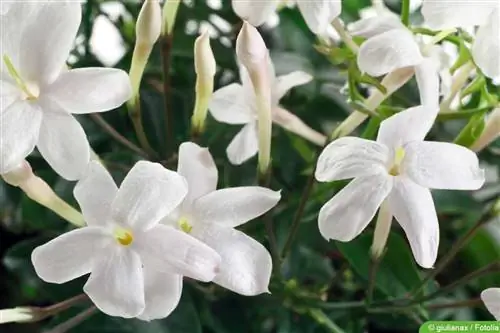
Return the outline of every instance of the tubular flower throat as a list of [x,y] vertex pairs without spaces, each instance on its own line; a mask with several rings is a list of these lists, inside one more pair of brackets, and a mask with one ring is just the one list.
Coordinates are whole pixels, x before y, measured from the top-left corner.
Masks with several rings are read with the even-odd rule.
[[7,54],[3,55],[3,60],[11,77],[15,81],[17,86],[21,89],[26,96],[25,99],[30,100],[34,100],[38,99],[39,93],[39,89],[37,85],[27,83],[23,80],[18,72],[14,66],[9,56]]
[[116,228],[113,234],[118,243],[124,246],[129,246],[133,241],[134,240],[133,233],[129,230],[121,228]]
[[398,176],[401,172],[400,168],[405,156],[405,151],[402,147],[398,147],[395,151],[393,163],[389,170],[389,174],[393,176]]
[[189,220],[185,217],[181,217],[178,222],[178,225],[181,230],[188,234],[192,232],[193,227],[189,222]]

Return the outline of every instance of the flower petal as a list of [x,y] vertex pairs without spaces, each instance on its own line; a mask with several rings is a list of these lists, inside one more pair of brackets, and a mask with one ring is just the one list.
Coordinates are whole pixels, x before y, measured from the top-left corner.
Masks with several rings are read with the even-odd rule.
[[439,106],[440,86],[439,73],[439,69],[434,59],[428,58],[424,58],[423,62],[415,67],[415,73],[420,95],[420,100],[421,104],[430,108],[434,108],[438,113]]
[[145,265],[147,265],[163,272],[181,274],[205,282],[211,281],[215,276],[218,271],[221,259],[219,255],[212,249],[198,240],[183,232],[166,225],[158,225],[142,233],[138,233],[134,242],[134,248],[140,253]]
[[345,242],[350,241],[356,237],[363,231],[374,216],[379,207],[391,190],[393,181],[391,177],[386,173],[381,173],[368,176],[357,177],[352,181],[324,205],[320,210],[318,220],[320,233],[326,240],[333,239]]
[[57,102],[62,108],[71,113],[80,114],[108,111],[119,107],[131,97],[131,87],[129,78],[126,72],[122,70],[109,68],[80,68],[67,71],[61,74],[54,83],[49,86],[47,92],[53,100]]
[[0,113],[7,109],[10,105],[19,100],[23,98],[21,92],[12,79],[5,74],[0,71]]
[[338,16],[340,15],[342,7],[341,0],[297,0],[297,4],[307,25],[312,32],[316,34],[324,34],[332,21]]
[[475,153],[464,147],[455,144],[442,142],[415,142],[408,144],[405,148],[406,154],[402,166],[403,172],[407,174],[410,178],[418,184],[427,188],[440,189],[475,190],[480,188],[485,183],[484,170],[480,169],[478,159]]
[[219,272],[213,281],[225,288],[246,296],[252,296],[267,292],[272,269],[272,262],[270,254],[263,245],[246,235],[242,232],[231,228],[226,228],[214,225],[207,225],[193,228],[193,235],[199,239],[219,253],[222,259]]
[[391,212],[402,227],[410,244],[415,259],[419,265],[425,268],[432,268],[436,260],[438,251],[439,241],[439,228],[437,215],[432,197],[429,190],[415,183],[409,179],[396,176],[393,189],[387,199]]
[[64,178],[68,180],[75,180],[79,179],[83,176],[90,161],[90,146],[85,133],[79,122],[71,115],[64,112],[52,111],[46,111],[47,107],[43,106],[44,114],[37,147],[44,158],[55,171]]
[[231,142],[227,148],[226,152],[229,160],[233,165],[239,165],[245,162],[257,154],[258,150],[258,145],[257,122],[252,122],[245,125],[236,135]]
[[275,12],[278,5],[280,1],[274,0],[259,1],[249,0],[233,0],[231,1],[234,12],[242,19],[247,21],[254,26],[258,26],[261,25],[267,21],[273,12]]
[[42,113],[39,106],[28,102],[19,100],[13,103],[8,107],[0,112],[0,174],[6,173],[14,168],[33,151],[37,142],[42,120]]
[[218,190],[201,197],[194,202],[193,211],[193,218],[198,222],[209,224],[215,224],[228,227],[235,227],[247,222],[263,214],[278,204],[281,197],[280,192],[257,186],[249,186],[247,187],[237,187]]
[[150,267],[149,265],[145,265],[143,269],[144,274],[145,292],[145,310],[136,318],[147,321],[165,318],[176,308],[180,300],[182,293],[183,280],[181,275],[162,272],[157,271],[154,267]]
[[401,68],[412,66],[420,64],[423,60],[419,47],[411,33],[407,30],[401,30],[395,29],[383,33],[369,39],[362,44],[359,50],[357,61],[360,70],[374,76],[380,76]]
[[88,280],[83,289],[98,309],[107,314],[113,316],[119,316],[125,318],[132,318],[137,316],[145,310],[144,283],[144,279],[141,258],[136,252],[130,249],[114,244],[101,251],[98,262],[96,263]]
[[48,2],[37,7],[29,21],[23,30],[22,34],[19,65],[19,71],[24,80],[37,82],[41,84],[52,83],[57,77],[63,68],[66,60],[73,45],[81,20],[81,4],[77,2],[68,2],[64,3],[56,2]]
[[218,172],[214,161],[208,149],[206,148],[202,148],[196,144],[191,142],[185,142],[180,145],[179,150],[179,156],[177,172],[186,179],[188,186],[188,193],[182,205],[188,210],[194,200],[208,193],[216,190],[218,177]]
[[478,30],[476,36],[472,49],[474,61],[485,75],[493,79],[500,79],[500,6],[490,14],[485,24],[481,25]]
[[186,180],[177,173],[167,169],[158,163],[139,161],[133,167],[123,181],[112,205],[112,215],[115,221],[118,221],[138,230],[145,230],[152,227],[176,208],[184,199],[188,190]]
[[400,112],[383,121],[380,126],[377,138],[377,142],[378,142],[392,148],[398,148],[411,141],[422,141],[430,130],[437,115],[437,111],[438,110],[423,106],[416,106]]
[[495,1],[463,1],[459,0],[455,1],[445,0],[425,0],[421,11],[423,16],[424,16],[425,22],[430,28],[442,30],[457,27],[470,27],[483,24],[486,16],[491,13],[495,5]]
[[309,74],[305,72],[301,71],[294,71],[294,72],[284,75],[277,77],[276,80],[273,92],[273,99],[278,105],[279,100],[291,89],[294,87],[306,84],[313,80],[313,77]]
[[88,169],[85,175],[76,185],[74,189],[74,195],[80,206],[86,222],[89,225],[102,226],[108,222],[111,211],[111,205],[117,193],[118,189],[112,177],[102,164],[96,161],[92,161],[89,165]]
[[234,83],[221,88],[214,92],[212,99],[209,105],[209,110],[211,114],[217,121],[230,124],[245,124],[253,121],[256,119],[256,115],[249,104],[247,95],[246,95],[242,85]]
[[481,292],[481,298],[489,312],[494,316],[496,320],[500,320],[500,288],[489,288]]
[[113,240],[111,236],[106,234],[101,228],[91,227],[83,227],[63,234],[43,245],[36,248],[33,252],[31,257],[33,265],[37,274],[42,280],[52,283],[64,283],[86,274],[90,272],[101,250]]
[[398,16],[394,15],[392,14],[387,14],[379,15],[362,19],[348,25],[348,29],[352,36],[360,36],[366,38],[371,38],[373,37],[394,29],[407,29],[401,22]]
[[327,182],[335,180],[347,179],[362,176],[366,176],[378,173],[385,170],[385,165],[389,162],[390,154],[388,148],[382,144],[372,141],[354,137],[343,137],[332,142],[323,150],[319,157],[315,173],[315,178],[321,182]]

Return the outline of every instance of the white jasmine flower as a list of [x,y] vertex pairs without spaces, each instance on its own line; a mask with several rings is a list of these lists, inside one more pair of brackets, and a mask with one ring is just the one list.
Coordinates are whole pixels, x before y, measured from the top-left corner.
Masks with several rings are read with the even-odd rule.
[[[327,30],[334,18],[340,15],[342,7],[341,0],[295,0],[295,1],[307,25],[312,32],[316,34],[324,34]],[[265,0],[261,1],[249,0],[232,0],[233,9],[238,16],[255,26],[259,26],[266,22],[269,18],[277,9],[280,4],[280,0]]]
[[159,224],[161,219],[172,212],[186,198],[187,186],[185,179],[176,173],[163,168],[160,164],[148,162],[138,162],[131,170],[118,189],[110,175],[100,163],[93,161],[90,165],[86,175],[75,187],[74,194],[81,207],[87,226],[64,234],[35,249],[32,254],[32,260],[37,274],[45,281],[53,283],[64,283],[86,274],[91,273],[83,289],[99,309],[109,315],[128,318],[135,317],[145,320],[167,317],[176,306],[181,296],[182,275],[209,282],[215,276],[221,257],[212,249],[195,239],[171,227]]
[[482,292],[480,296],[489,312],[494,316],[496,320],[500,320],[500,288],[488,288]]
[[[257,116],[257,104],[252,82],[246,69],[240,65],[240,74],[241,84],[234,83],[221,88],[215,92],[209,106],[210,113],[217,121],[230,124],[244,124],[243,129],[237,134],[229,145],[226,152],[231,163],[238,165],[243,163],[255,155],[258,151]],[[271,111],[272,121],[318,145],[322,145],[325,141],[325,137],[309,127],[297,117],[279,106],[279,100],[293,87],[308,83],[312,80],[312,76],[302,71],[296,71],[286,75],[276,77],[272,62],[268,58],[268,65],[272,80],[271,93]]]
[[438,70],[439,64],[431,57],[421,50],[411,31],[402,24],[397,16],[390,14],[384,14],[384,15],[363,19],[350,25],[349,30],[352,35],[368,38],[360,47],[357,60],[359,69],[363,72],[376,77],[381,76],[402,68],[410,67],[414,67],[417,81],[420,92],[421,104],[438,108],[439,102],[439,81]]
[[64,178],[74,180],[81,177],[90,159],[90,147],[82,127],[71,114],[79,114],[111,110],[123,104],[130,97],[131,91],[128,75],[122,70],[99,68],[85,68],[70,70],[65,70],[65,63],[74,42],[81,20],[81,7],[79,2],[62,3],[58,2],[29,3],[17,2],[11,5],[8,13],[1,17],[1,54],[2,58],[0,70],[1,97],[0,118],[0,174],[8,172],[30,154],[36,146],[48,163]]
[[426,24],[433,29],[447,29],[459,27],[466,28],[474,26],[479,26],[472,48],[472,55],[475,62],[485,75],[495,80],[500,79],[500,2],[494,0],[490,1],[464,0],[457,1],[443,0],[425,0],[423,4],[422,11]]
[[272,263],[270,255],[264,246],[235,228],[265,213],[277,204],[280,199],[280,193],[266,188],[256,186],[228,188],[216,190],[218,175],[215,163],[208,150],[190,142],[186,142],[180,145],[179,154],[178,173],[185,177],[188,183],[188,193],[179,209],[165,219],[164,223],[177,227],[192,236],[202,241],[220,254],[222,261],[218,273],[212,281],[222,286],[243,295],[256,295],[267,291],[272,268]]
[[381,204],[386,201],[390,213],[401,225],[407,237],[416,260],[421,267],[429,268],[433,266],[437,255],[439,239],[438,221],[430,189],[450,189],[471,190],[480,188],[484,182],[484,173],[479,167],[477,156],[471,151],[461,146],[449,143],[423,141],[426,135],[431,128],[436,114],[422,106],[417,106],[399,113],[383,121],[376,142],[354,137],[344,137],[329,144],[320,155],[315,176],[318,181],[324,182],[354,178],[348,185],[322,207],[319,214],[319,229],[324,238],[347,242],[359,235],[372,219]]

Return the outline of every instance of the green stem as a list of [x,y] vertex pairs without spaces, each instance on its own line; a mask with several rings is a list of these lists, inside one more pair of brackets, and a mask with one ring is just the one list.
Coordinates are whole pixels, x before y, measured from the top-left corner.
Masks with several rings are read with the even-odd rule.
[[81,312],[75,316],[68,320],[60,324],[48,331],[45,332],[47,333],[63,333],[67,332],[83,322],[97,312],[97,308],[94,306],[92,306],[87,309]]
[[402,3],[401,20],[404,25],[408,27],[409,26],[410,10],[410,0],[403,0]]
[[489,220],[492,214],[489,210],[481,216],[475,224],[471,227],[467,233],[454,243],[452,247],[438,263],[435,269],[429,272],[426,277],[422,280],[421,284],[414,289],[410,294],[412,296],[416,295],[424,289],[427,283],[438,275],[448,264],[459,252],[472,238],[476,233],[483,225],[483,224]]
[[373,302],[373,295],[375,287],[376,279],[378,268],[382,258],[382,256],[376,258],[372,256],[370,262],[369,278],[369,282],[367,291],[366,296],[366,302],[368,306]]
[[170,106],[171,106],[170,72],[171,60],[171,54],[173,42],[173,35],[170,34],[162,36],[160,40],[161,42],[162,67],[163,71],[163,85],[164,107],[166,127],[166,145],[167,147],[165,157],[169,156],[171,150],[173,150],[175,146],[174,139],[173,112]]
[[139,142],[142,147],[148,154],[152,156],[157,155],[153,149],[150,144],[145,132],[142,121],[142,113],[141,108],[140,97],[138,94],[135,101],[128,103],[129,111],[129,115],[133,124],[136,135]]

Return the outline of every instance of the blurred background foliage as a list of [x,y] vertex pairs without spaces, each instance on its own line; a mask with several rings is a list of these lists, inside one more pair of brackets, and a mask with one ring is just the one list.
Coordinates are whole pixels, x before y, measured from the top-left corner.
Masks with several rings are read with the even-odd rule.
[[[372,228],[350,243],[326,242],[317,231],[317,215],[320,208],[345,182],[330,184],[317,184],[307,203],[296,241],[282,267],[284,281],[272,280],[269,294],[253,297],[240,296],[214,285],[187,281],[180,305],[169,318],[151,323],[108,317],[99,312],[70,331],[77,333],[104,332],[133,333],[224,333],[417,332],[420,323],[430,318],[437,320],[492,320],[483,307],[436,309],[431,304],[476,298],[485,287],[500,286],[500,273],[487,275],[443,294],[424,306],[371,313],[356,304],[365,298],[369,277],[369,252]],[[212,36],[212,45],[218,66],[216,88],[239,80],[233,45],[242,22],[232,12],[230,0],[214,1],[190,0],[180,5],[174,33],[170,73],[171,98],[169,102],[173,115],[174,140],[166,141],[160,45],[154,50],[141,87],[143,122],[150,141],[158,156],[150,159],[162,162],[172,169],[176,168],[176,151],[180,143],[190,139],[190,119],[194,103],[195,74],[193,64],[193,43],[200,29],[208,28]],[[17,189],[0,181],[0,309],[22,305],[46,306],[81,293],[85,277],[63,285],[47,284],[38,279],[31,265],[30,256],[32,249],[70,228],[69,224],[48,210],[31,201]],[[342,88],[346,81],[346,65],[335,66],[314,48],[317,41],[296,9],[285,8],[279,12],[279,26],[261,28],[279,75],[301,69],[313,75],[315,81],[294,89],[282,99],[282,104],[314,128],[327,134],[351,112]],[[88,0],[84,6],[82,26],[69,62],[72,67],[97,66],[114,66],[128,71],[134,42],[134,22],[141,4],[130,2]],[[283,200],[275,210],[273,218],[279,246],[283,247],[318,148],[276,126],[273,130],[273,176],[271,187],[282,190]],[[440,257],[479,218],[489,203],[499,196],[500,145],[498,141],[480,154],[480,158],[487,171],[487,183],[481,192],[433,191],[441,232]],[[393,222],[393,231],[375,281],[374,302],[402,298],[421,283],[425,272],[417,268],[401,228]],[[428,292],[450,284],[469,273],[500,259],[500,221],[491,221],[476,234],[444,271],[426,286]],[[219,171],[219,188],[255,184],[256,158],[240,167],[230,166],[224,151],[239,127],[217,123],[209,116],[205,133],[198,141],[209,148],[217,163]],[[119,183],[134,162],[143,158],[116,141],[89,114],[78,118],[85,128],[92,146]],[[59,178],[35,151],[29,159],[36,173],[52,185],[59,195],[76,207],[72,192],[74,184]],[[85,309],[90,304],[83,304],[54,317],[32,325],[0,325],[0,332],[41,332],[59,324]],[[132,142],[137,141],[127,110],[123,108],[102,115],[110,125]],[[430,135],[431,140],[452,141],[467,122],[467,118],[444,122],[438,121]],[[402,108],[417,105],[419,100],[415,82],[411,81],[384,104]],[[342,18],[347,22],[359,19],[359,10],[370,5],[370,0],[344,0]],[[267,246],[267,239],[262,219],[243,225],[243,230]],[[376,132],[365,131],[366,123],[356,134],[372,138]],[[386,2],[397,13],[400,2],[395,0]],[[473,109],[478,102],[473,95],[468,107]],[[416,22],[422,21],[417,10],[411,18]]]

